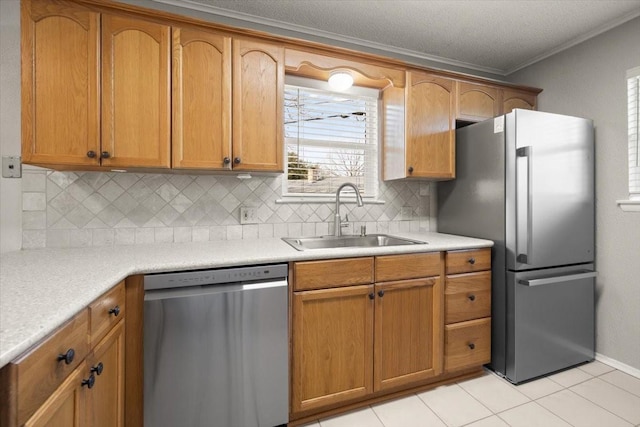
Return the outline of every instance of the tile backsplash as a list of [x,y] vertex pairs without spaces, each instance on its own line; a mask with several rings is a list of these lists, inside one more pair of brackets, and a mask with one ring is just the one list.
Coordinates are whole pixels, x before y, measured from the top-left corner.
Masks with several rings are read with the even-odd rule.
[[[276,203],[281,198],[282,176],[263,177],[241,180],[234,175],[185,175],[85,172],[62,172],[25,168],[22,180],[22,249],[49,247],[73,247],[166,242],[179,242],[296,236],[328,235],[333,233],[334,202],[320,203]],[[344,234],[360,231],[360,225],[366,225],[368,233],[390,233],[402,231],[429,231],[432,220],[430,213],[431,184],[424,182],[398,182],[380,183],[378,199],[385,202],[357,207],[354,202],[342,205],[342,216],[347,212],[353,228]],[[240,206],[255,207],[257,212],[257,224],[240,224]]]

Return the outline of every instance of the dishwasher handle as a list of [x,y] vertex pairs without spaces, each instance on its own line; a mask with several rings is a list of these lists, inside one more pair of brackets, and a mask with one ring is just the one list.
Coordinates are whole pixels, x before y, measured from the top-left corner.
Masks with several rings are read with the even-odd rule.
[[145,291],[144,300],[149,301],[177,298],[184,298],[200,296],[257,290],[271,288],[286,287],[289,285],[285,277],[284,279],[249,283],[242,283],[222,284],[187,287],[169,288]]
[[526,280],[528,279],[519,280],[519,283],[526,286],[538,286],[570,281],[585,279],[589,278],[593,278],[597,276],[597,272],[591,271],[584,271],[579,273],[574,274],[551,277],[536,279]]

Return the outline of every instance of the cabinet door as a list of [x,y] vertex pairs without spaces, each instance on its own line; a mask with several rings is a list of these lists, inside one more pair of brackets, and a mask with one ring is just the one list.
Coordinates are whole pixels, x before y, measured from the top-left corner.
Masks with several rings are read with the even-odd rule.
[[102,15],[102,120],[102,152],[106,152],[101,161],[103,166],[122,167],[151,167],[168,168],[170,164],[170,71],[170,30],[168,26],[122,16]]
[[99,94],[98,90],[100,18],[99,14],[91,12],[80,6],[58,1],[28,0],[22,2],[21,20],[22,36],[22,154],[24,163],[98,165],[99,157],[88,157],[88,151],[98,152],[100,147]]
[[407,111],[406,164],[408,177],[419,177],[439,179],[449,179],[455,177],[455,148],[454,85],[453,81],[422,72],[413,71],[408,74],[407,103]]
[[291,404],[293,413],[322,407],[351,399],[365,396],[373,391],[373,316],[374,312],[373,285],[362,285],[342,288],[300,292],[293,293],[292,352],[292,380]]
[[225,169],[231,169],[231,38],[200,30],[173,28],[172,107],[173,114],[172,147],[172,168]]
[[504,89],[503,92],[503,114],[509,113],[515,108],[531,110],[535,110],[536,106],[537,96],[529,93],[519,91]]
[[94,385],[88,394],[85,414],[88,426],[107,427],[124,427],[124,322],[120,321],[94,349],[87,359],[88,369],[94,370],[95,380]]
[[465,121],[479,122],[499,115],[501,108],[500,92],[498,88],[482,84],[463,82],[456,82],[457,87],[456,118]]
[[84,426],[84,409],[87,395],[89,391],[86,387],[82,386],[83,375],[87,370],[84,361],[56,390],[34,414],[24,425],[24,427],[56,426],[65,427],[80,427]]
[[440,277],[375,284],[376,299],[375,314],[374,391],[385,390],[436,376],[442,372],[443,332],[442,293]]
[[284,47],[271,44],[239,39],[234,39],[233,44],[233,169],[282,172],[283,166],[284,64]]

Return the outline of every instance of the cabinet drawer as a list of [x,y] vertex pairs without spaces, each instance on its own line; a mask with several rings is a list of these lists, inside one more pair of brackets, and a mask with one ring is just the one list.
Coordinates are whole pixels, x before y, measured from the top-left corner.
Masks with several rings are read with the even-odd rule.
[[[88,352],[88,313],[85,309],[51,335],[43,342],[26,354],[12,362],[9,368],[13,370],[12,376],[17,386],[17,415],[18,425],[22,425],[84,359]],[[59,360],[59,356],[66,354],[70,355],[73,350],[73,356],[68,364],[63,360]]]
[[447,276],[445,290],[445,322],[446,324],[487,317],[491,315],[491,271],[483,271],[481,272]]
[[119,320],[123,318],[125,313],[125,294],[124,281],[120,283],[89,305],[90,327],[90,337],[92,346],[97,344]]
[[294,291],[337,287],[373,283],[373,257],[362,258],[340,259],[294,263]]
[[439,251],[432,253],[426,253],[401,255],[379,256],[375,258],[375,282],[391,281],[420,278],[440,275],[441,270],[440,255]]
[[446,259],[446,274],[452,274],[465,273],[486,270],[491,270],[491,248],[483,248],[481,249],[451,251],[447,252]]
[[491,318],[484,318],[454,324],[445,326],[445,371],[451,371],[485,364],[490,362],[491,358]]

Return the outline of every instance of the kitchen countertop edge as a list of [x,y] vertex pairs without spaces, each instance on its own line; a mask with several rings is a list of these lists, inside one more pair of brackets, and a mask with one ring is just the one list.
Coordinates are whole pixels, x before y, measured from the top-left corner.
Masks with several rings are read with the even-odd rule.
[[428,242],[424,244],[375,248],[349,248],[297,251],[279,238],[237,240],[59,249],[52,248],[11,252],[0,255],[0,369],[64,324],[93,301],[128,276],[151,273],[310,260],[482,248],[494,246],[492,241],[461,236],[430,232],[426,233],[393,233],[397,236]]

